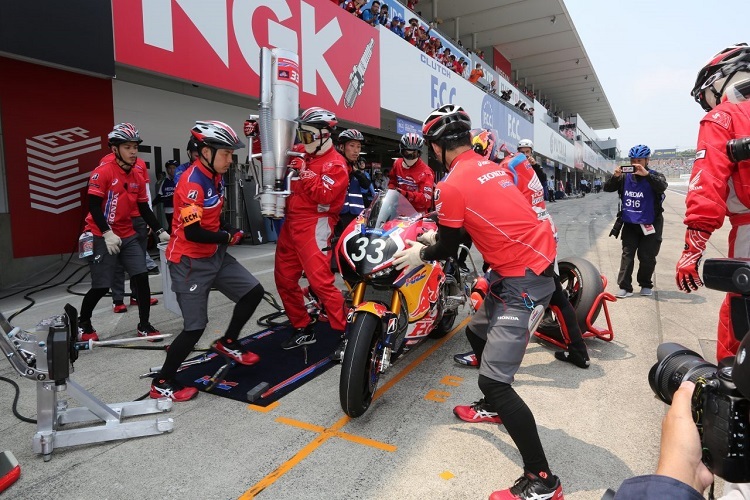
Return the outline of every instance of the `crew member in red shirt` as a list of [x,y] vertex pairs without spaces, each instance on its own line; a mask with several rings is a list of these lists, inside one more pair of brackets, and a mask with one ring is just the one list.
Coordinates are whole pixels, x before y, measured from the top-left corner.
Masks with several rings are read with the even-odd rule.
[[[701,120],[695,158],[686,199],[686,215],[683,223],[687,226],[684,251],[676,267],[676,281],[679,288],[688,293],[703,285],[699,275],[698,267],[709,239],[713,232],[722,226],[727,215],[732,226],[729,236],[729,258],[750,258],[750,160],[735,161],[727,155],[727,142],[732,139],[750,136],[750,100],[736,104],[727,101],[726,91],[736,83],[750,78],[750,47],[743,43],[726,48],[714,57],[699,73],[691,94],[707,113]],[[735,337],[731,322],[729,305],[731,294],[727,294],[720,310],[717,339],[717,360],[736,354],[739,343]]]
[[330,249],[330,240],[344,203],[349,181],[349,176],[346,161],[334,147],[332,134],[337,124],[336,115],[317,106],[306,110],[298,117],[298,136],[305,148],[305,160],[295,164],[300,165],[298,179],[292,182],[292,194],[287,198],[285,219],[277,243],[274,275],[277,289],[288,317],[295,330],[291,336],[280,345],[285,349],[291,349],[315,342],[314,322],[307,311],[302,290],[299,284],[303,272],[326,312],[332,329],[344,333],[346,322],[343,297],[340,291],[334,284],[334,276],[330,268]]
[[152,398],[168,397],[177,402],[191,400],[198,392],[196,388],[180,386],[174,379],[181,364],[193,350],[205,330],[208,320],[208,302],[210,289],[215,288],[236,303],[229,325],[223,337],[212,343],[212,350],[243,365],[251,365],[259,362],[259,357],[245,348],[238,340],[240,332],[252,315],[263,297],[264,289],[255,277],[227,251],[228,247],[242,242],[243,231],[222,222],[221,215],[225,192],[223,176],[232,164],[234,151],[245,147],[231,127],[221,121],[197,121],[190,133],[197,147],[198,157],[184,172],[174,192],[174,231],[166,251],[172,284],[183,318],[183,329],[170,346],[164,364],[152,383],[150,394]]
[[424,262],[447,258],[455,255],[464,227],[487,263],[491,266],[490,289],[482,308],[473,318],[466,331],[472,346],[480,359],[479,386],[486,398],[475,405],[455,407],[454,414],[476,411],[475,406],[485,407],[497,413],[520,452],[524,465],[524,473],[512,488],[492,493],[491,499],[524,499],[541,498],[562,499],[562,489],[559,479],[551,473],[539,437],[532,412],[511,386],[525,353],[530,333],[535,326],[535,317],[547,306],[555,288],[553,276],[556,245],[549,223],[541,220],[515,185],[510,174],[472,150],[470,133],[471,121],[467,113],[460,107],[450,104],[434,110],[423,124],[423,135],[437,158],[450,172],[437,186],[435,201],[438,214],[438,231],[435,245],[426,246],[417,242],[408,242],[411,246],[395,255],[394,264],[401,268],[419,267]]
[[388,189],[396,189],[408,199],[415,209],[421,212],[428,212],[432,207],[432,202],[434,186],[434,174],[428,165],[420,159],[424,140],[417,133],[406,133],[401,138],[399,148],[402,157],[396,160],[389,174]]
[[[130,275],[139,297],[150,297],[150,290],[143,247],[133,225],[132,216],[135,210],[156,233],[161,242],[169,241],[169,234],[161,227],[149,206],[145,183],[142,176],[133,169],[137,162],[138,146],[142,141],[136,128],[131,123],[120,123],[107,135],[111,153],[105,156],[89,178],[89,213],[86,219],[86,229],[93,234],[94,252],[90,260],[91,278],[91,288],[83,298],[78,322],[79,340],[98,340],[98,336],[91,322],[92,313],[98,302],[112,286],[116,269],[120,263]],[[139,336],[151,336],[160,334],[149,322],[150,301],[141,299],[138,303],[139,313],[139,323],[136,331]]]

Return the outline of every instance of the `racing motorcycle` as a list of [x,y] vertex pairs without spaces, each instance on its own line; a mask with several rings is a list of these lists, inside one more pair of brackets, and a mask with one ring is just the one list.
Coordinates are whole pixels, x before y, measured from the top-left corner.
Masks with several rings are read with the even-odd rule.
[[339,268],[351,291],[351,305],[347,318],[347,342],[343,357],[339,391],[342,410],[351,417],[358,417],[365,413],[373,399],[380,377],[399,358],[426,338],[441,338],[452,329],[459,310],[468,300],[467,276],[462,274],[451,260],[430,262],[409,271],[396,269],[392,264],[394,254],[406,247],[406,240],[416,241],[418,236],[428,230],[437,228],[435,222],[420,213],[395,189],[377,195],[369,207],[345,229],[336,246],[335,253]]

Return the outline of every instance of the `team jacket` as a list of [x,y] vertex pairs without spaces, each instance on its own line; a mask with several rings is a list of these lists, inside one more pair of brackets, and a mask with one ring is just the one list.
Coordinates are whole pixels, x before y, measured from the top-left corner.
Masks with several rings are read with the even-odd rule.
[[731,139],[750,136],[750,101],[734,104],[725,101],[704,116],[700,123],[697,147],[686,202],[686,216],[683,222],[689,227],[698,229],[711,233],[722,226],[725,216],[729,216],[733,226],[750,224],[750,159],[733,164],[727,156],[726,143]]
[[220,218],[225,194],[223,176],[211,173],[198,159],[184,171],[184,172],[175,190],[173,200],[174,210],[172,227],[173,231],[166,252],[167,259],[171,262],[179,262],[183,255],[193,258],[202,258],[212,256],[217,250],[220,245],[213,243],[200,243],[187,240],[184,233],[185,227],[199,222],[203,229],[216,232],[220,230]]
[[286,213],[287,221],[295,222],[308,221],[315,221],[322,216],[330,216],[337,220],[344,204],[346,194],[349,183],[349,176],[345,158],[332,148],[321,156],[311,157],[305,156],[305,166],[299,170],[299,178],[292,182],[292,194],[287,198],[286,207]]
[[434,174],[431,168],[420,159],[410,168],[404,167],[404,158],[399,158],[395,163],[389,174],[389,181],[388,185],[389,189],[400,189],[405,191],[405,196],[417,211],[424,212],[431,211],[434,186]]
[[451,170],[444,180],[439,182],[435,194],[435,202],[440,224],[447,227],[458,228],[464,227],[487,263],[501,275],[507,277],[523,277],[527,268],[539,275],[553,263],[556,253],[556,245],[550,224],[539,219],[536,212],[515,184],[512,172],[484,158],[469,149],[454,159]]
[[[145,184],[142,177],[135,168],[131,168],[127,173],[117,164],[114,154],[110,153],[102,158],[99,165],[92,172],[89,179],[88,194],[103,198],[102,208],[106,221],[114,233],[121,238],[126,238],[135,234],[131,217],[133,213],[138,213],[138,202],[148,202]],[[86,225],[88,230],[97,236],[103,236],[90,213],[86,216]]]

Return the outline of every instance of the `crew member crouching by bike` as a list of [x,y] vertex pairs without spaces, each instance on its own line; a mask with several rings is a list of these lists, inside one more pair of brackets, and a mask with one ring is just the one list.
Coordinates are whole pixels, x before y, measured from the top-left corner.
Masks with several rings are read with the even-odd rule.
[[532,412],[511,386],[525,353],[533,310],[547,306],[555,289],[553,265],[555,257],[555,242],[549,223],[538,220],[535,212],[512,181],[507,171],[497,168],[472,150],[470,133],[471,120],[463,108],[450,104],[434,110],[424,122],[423,136],[439,161],[445,166],[449,173],[438,185],[435,198],[438,214],[438,229],[435,245],[426,246],[417,242],[406,242],[411,246],[396,254],[394,264],[401,268],[419,267],[424,262],[448,258],[456,254],[463,227],[468,232],[483,258],[492,267],[490,292],[485,299],[483,308],[475,316],[469,325],[471,345],[481,358],[479,384],[489,408],[497,413],[520,452],[524,463],[524,473],[511,488],[493,493],[492,498],[547,498],[562,499],[562,489],[559,479],[551,473],[538,433]]

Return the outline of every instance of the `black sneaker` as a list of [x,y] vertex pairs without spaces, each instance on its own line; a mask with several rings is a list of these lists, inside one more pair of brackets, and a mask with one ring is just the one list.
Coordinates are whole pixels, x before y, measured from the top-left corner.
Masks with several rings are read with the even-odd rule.
[[515,483],[511,488],[493,492],[488,500],[563,500],[564,498],[560,481],[556,476],[553,476],[556,484],[552,487],[546,486],[542,479],[534,474],[527,472],[520,478]]
[[[138,337],[149,337],[156,336],[160,335],[160,331],[156,329],[149,323],[144,325],[140,323],[137,328],[137,333]],[[158,338],[156,339],[148,339],[149,342],[162,342],[164,338]]]
[[562,361],[571,363],[580,368],[585,369],[589,368],[590,364],[590,360],[587,351],[580,351],[572,349],[567,350],[569,351],[559,351],[554,354],[555,358]]
[[281,343],[281,347],[286,350],[293,349],[305,345],[312,344],[316,342],[314,330],[314,323],[310,323],[305,328],[297,329],[294,332],[287,340]]

